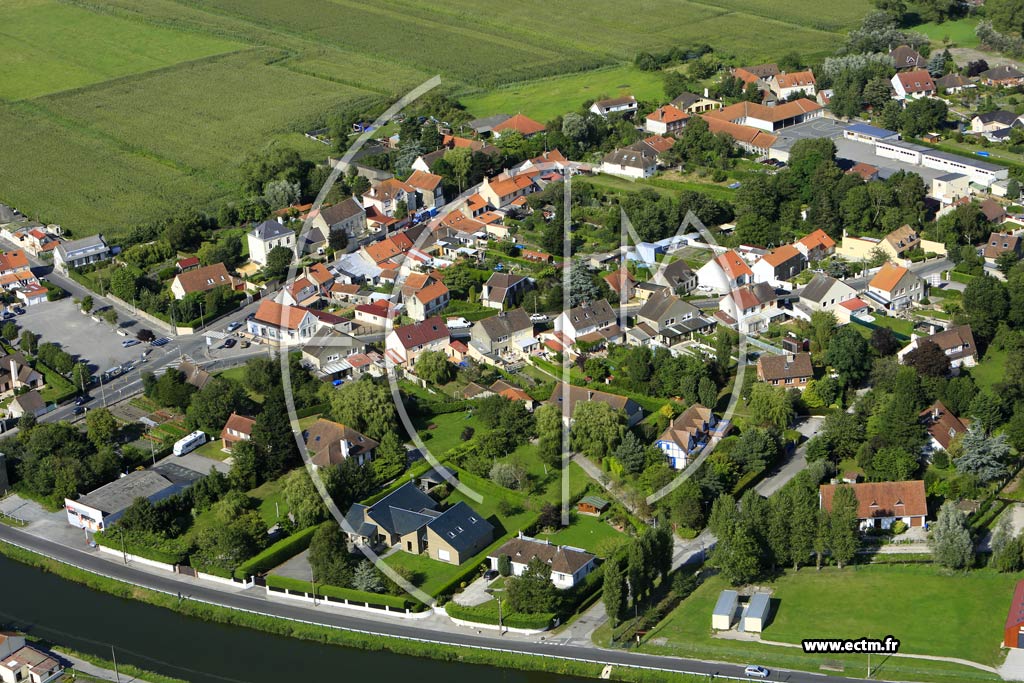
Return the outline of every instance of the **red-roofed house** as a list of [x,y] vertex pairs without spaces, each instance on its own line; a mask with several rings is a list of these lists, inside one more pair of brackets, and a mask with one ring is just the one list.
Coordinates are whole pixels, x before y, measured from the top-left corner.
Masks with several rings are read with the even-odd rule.
[[806,260],[803,254],[793,245],[786,244],[765,255],[756,262],[751,268],[753,274],[754,282],[763,282],[773,284],[791,279],[803,270],[806,266]]
[[793,246],[810,262],[818,261],[835,252],[836,244],[834,240],[826,233],[821,228],[816,230],[795,242]]
[[427,285],[405,300],[407,315],[415,321],[421,321],[438,314],[447,306],[450,300],[450,293],[448,287],[442,282],[437,281]]
[[951,413],[941,401],[936,401],[933,405],[920,412],[919,417],[929,433],[928,451],[932,451],[941,449],[948,450],[954,439],[967,431],[967,425],[957,417]]
[[386,339],[386,357],[392,362],[398,365],[414,365],[417,358],[421,353],[428,351],[439,351],[444,352],[450,340],[449,330],[443,320],[439,316],[409,325],[394,328]]
[[500,138],[502,134],[511,131],[515,131],[528,138],[545,131],[546,127],[540,123],[520,114],[517,114],[496,125],[492,129],[492,134],[494,138]]
[[379,300],[368,304],[361,304],[356,306],[354,310],[354,317],[357,322],[366,325],[371,325],[381,327],[386,325],[391,307],[390,303],[384,300]]
[[247,322],[247,331],[255,337],[275,345],[287,345],[301,343],[312,337],[317,328],[317,318],[308,310],[292,306],[286,306],[268,299],[263,299],[254,317]]
[[698,286],[723,295],[736,287],[753,282],[753,273],[744,260],[734,251],[730,250],[714,258],[697,271]]
[[232,412],[224,426],[221,433],[222,447],[224,451],[230,452],[235,444],[240,441],[246,441],[251,440],[252,430],[255,423],[255,419]]
[[771,76],[768,80],[769,89],[781,100],[788,99],[796,95],[804,97],[814,97],[816,93],[816,80],[811,70],[783,73]]
[[[530,177],[525,175],[518,175],[508,178],[499,177],[493,178],[485,178],[481,186],[478,194],[492,206],[500,208],[508,205],[517,198],[534,192],[537,188]],[[486,213],[486,210],[479,213]]]
[[442,177],[440,176],[416,170],[405,180],[407,184],[415,189],[418,195],[418,204],[425,208],[440,208],[444,206],[445,202],[442,185]]
[[396,212],[400,203],[404,202],[408,216],[414,213],[417,208],[417,194],[415,189],[410,185],[395,178],[390,178],[375,185],[362,195],[362,204],[367,209],[369,221],[369,212],[371,208],[383,216],[396,219],[399,223],[407,219],[396,216]]
[[888,309],[899,309],[909,307],[912,303],[920,301],[926,294],[926,285],[925,281],[905,267],[886,262],[868,283],[868,294]]
[[200,261],[198,257],[188,257],[177,261],[176,266],[178,272],[182,272],[199,267]]
[[221,286],[232,288],[236,286],[236,281],[228,272],[223,262],[179,273],[175,278],[170,287],[171,291],[176,299],[180,300],[189,294],[197,292],[205,292]]
[[667,135],[678,131],[685,127],[686,123],[689,118],[689,114],[671,104],[667,104],[660,107],[647,116],[645,122],[645,130],[658,135]]
[[624,299],[627,300],[633,298],[635,292],[636,280],[624,267],[618,270],[604,276],[604,280],[620,300]]
[[909,98],[917,99],[934,95],[936,91],[936,87],[932,78],[927,70],[921,69],[899,72],[892,77],[891,82],[895,92],[895,98],[901,100]]
[[[858,518],[862,529],[889,529],[897,520],[912,527],[923,527],[928,510],[924,482],[920,480],[913,481],[881,482],[850,484],[858,503]],[[825,510],[831,512],[833,498],[838,485],[820,485],[819,493],[820,507]]]

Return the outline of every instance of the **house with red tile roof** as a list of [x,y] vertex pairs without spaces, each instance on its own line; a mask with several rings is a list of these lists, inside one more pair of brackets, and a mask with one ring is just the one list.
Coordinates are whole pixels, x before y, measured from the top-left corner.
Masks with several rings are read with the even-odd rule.
[[176,262],[176,267],[178,272],[182,272],[196,268],[200,266],[200,261],[198,257],[190,257],[181,259]]
[[450,300],[450,293],[448,287],[442,282],[436,281],[419,290],[406,300],[406,314],[415,321],[421,321],[438,314],[446,308]]
[[241,441],[246,441],[251,440],[252,430],[255,423],[255,419],[232,412],[224,426],[221,433],[222,446],[222,450],[230,452],[235,444]]
[[541,133],[547,129],[544,125],[521,114],[517,114],[496,125],[491,129],[491,133],[494,138],[500,138],[502,134],[512,131],[518,132],[524,137],[528,138]]
[[735,287],[722,297],[719,302],[719,311],[725,314],[735,322],[729,325],[743,334],[753,334],[766,331],[772,321],[785,316],[784,311],[778,307],[778,297],[773,287],[764,282]]
[[948,450],[955,439],[966,432],[968,428],[967,423],[951,413],[941,401],[937,401],[929,407],[921,411],[919,415],[921,421],[925,426],[929,435],[929,442],[925,449],[929,452],[941,449]]
[[390,302],[383,300],[378,300],[371,303],[357,305],[354,310],[354,318],[357,323],[381,327],[385,326],[393,306]]
[[887,309],[899,309],[906,308],[919,301],[926,296],[927,286],[924,280],[919,277],[908,269],[887,261],[868,283],[867,295]]
[[758,359],[757,364],[758,380],[774,386],[780,386],[787,389],[794,388],[802,390],[814,376],[810,353],[796,353],[781,355],[762,354]]
[[763,282],[775,285],[777,283],[789,280],[801,272],[807,266],[807,261],[804,255],[793,245],[786,244],[761,257],[751,268],[753,274],[754,282]]
[[[399,223],[405,222],[408,216],[414,213],[418,207],[416,189],[406,183],[395,178],[392,178],[379,182],[362,195],[362,205],[367,209],[369,221],[369,212],[371,208],[381,215],[394,219]],[[399,207],[404,202],[407,217],[401,218],[397,215]]]
[[918,99],[934,95],[936,91],[935,83],[927,70],[921,69],[912,70],[899,72],[892,77],[891,81],[895,94],[895,99],[903,100],[908,99]]
[[805,98],[795,100],[773,106],[744,101],[704,114],[705,120],[719,120],[756,128],[769,132],[817,118],[823,116],[824,108],[816,102]]
[[819,228],[808,235],[797,240],[793,246],[810,262],[819,261],[835,252],[836,244],[834,240],[823,230]]
[[263,299],[253,318],[247,321],[247,332],[254,337],[271,344],[284,346],[302,343],[312,337],[317,329],[317,318],[309,310],[295,306],[283,305],[269,299]]
[[669,103],[660,107],[648,115],[645,120],[645,130],[656,135],[666,135],[674,133],[684,128],[690,116],[691,115]]
[[433,317],[423,321],[404,326],[394,328],[385,340],[385,356],[396,365],[413,366],[419,355],[427,351],[439,351],[444,352],[450,340],[450,333],[443,319],[439,317]]
[[197,292],[205,292],[222,286],[234,289],[238,283],[228,272],[223,263],[212,264],[212,265],[198,268],[178,273],[171,284],[170,289],[175,298],[180,300],[189,294]]
[[[485,178],[480,187],[478,194],[491,206],[497,208],[505,207],[518,198],[535,192],[538,188],[528,175],[521,174],[509,177],[499,176],[492,178]],[[485,213],[485,209],[479,213]]]
[[406,179],[406,183],[416,190],[418,198],[417,205],[426,208],[441,208],[446,204],[442,184],[442,177],[431,173],[427,173],[419,170],[414,170],[412,174]]
[[[923,527],[928,511],[924,483],[920,480],[906,481],[841,484],[852,488],[858,503],[858,518],[861,529],[888,529],[898,520],[911,527]],[[821,509],[831,512],[834,495],[839,485],[820,485],[819,498]]]
[[697,270],[698,286],[720,294],[724,294],[736,287],[753,282],[753,272],[743,259],[737,252],[731,250],[717,256]]
[[786,73],[782,73],[771,76],[768,80],[768,88],[781,100],[786,100],[794,96],[810,98],[816,96],[816,82],[813,72],[809,70]]

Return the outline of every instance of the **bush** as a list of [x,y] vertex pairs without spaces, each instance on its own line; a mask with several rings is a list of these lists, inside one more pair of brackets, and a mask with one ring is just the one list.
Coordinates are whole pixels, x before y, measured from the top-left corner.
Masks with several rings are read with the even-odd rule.
[[307,549],[318,526],[311,526],[276,542],[252,558],[241,564],[234,572],[234,577],[243,580],[253,575],[263,573],[281,564]]
[[123,547],[121,533],[115,529],[102,532],[98,532],[93,535],[95,542],[99,545],[115,549],[119,551],[123,549],[129,554],[167,564],[185,564],[191,549],[180,539],[169,540],[154,536],[138,533],[125,533]]
[[898,520],[892,524],[890,529],[894,535],[899,535],[905,533],[908,527],[907,524],[900,520]]
[[[339,599],[391,607],[397,609],[408,609],[419,604],[403,598],[383,594],[364,592],[353,589],[317,584],[316,589],[316,595]],[[308,581],[273,575],[267,577],[267,587],[292,590],[293,592],[312,593],[312,585]]]
[[[463,620],[485,624],[499,624],[497,603],[492,601],[479,605],[468,607],[449,601],[445,606],[445,610],[450,617]],[[549,628],[555,615],[551,613],[526,614],[511,612],[503,612],[501,622],[505,627],[522,629],[541,630]]]

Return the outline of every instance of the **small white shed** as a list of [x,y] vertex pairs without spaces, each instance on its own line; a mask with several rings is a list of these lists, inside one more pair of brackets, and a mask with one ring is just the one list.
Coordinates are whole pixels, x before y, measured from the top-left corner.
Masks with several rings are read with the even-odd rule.
[[716,630],[727,630],[731,629],[737,609],[738,601],[738,593],[734,590],[723,590],[719,597],[713,612],[712,619],[712,628]]
[[762,632],[767,623],[770,612],[770,595],[765,592],[756,592],[750,599],[743,615],[743,631],[748,632],[758,633]]

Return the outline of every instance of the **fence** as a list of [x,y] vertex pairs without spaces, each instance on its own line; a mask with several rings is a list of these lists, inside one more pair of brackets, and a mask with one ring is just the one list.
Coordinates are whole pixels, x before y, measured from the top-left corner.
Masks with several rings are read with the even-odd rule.
[[430,616],[433,612],[429,609],[418,612],[414,612],[408,608],[403,609],[386,605],[379,605],[367,602],[332,597],[308,592],[294,591],[290,589],[267,586],[266,590],[268,595],[274,594],[291,599],[298,600],[314,604],[323,604],[344,607],[364,611],[380,613],[382,612],[402,618],[422,619]]
[[[569,655],[462,642],[462,638],[448,640],[399,634],[360,627],[348,627],[275,614],[265,611],[229,605],[219,601],[189,596],[188,600],[195,603],[230,609],[249,614],[361,635],[448,647],[454,646],[466,649],[542,658],[603,666],[616,666],[640,670],[655,671],[703,677],[709,677],[708,671],[696,671],[682,667],[672,668],[622,661],[620,657],[632,655],[625,653],[606,653],[595,650],[595,654],[615,654],[616,662],[609,657],[574,657]],[[120,578],[46,553],[22,543],[5,538],[1,541],[23,550],[78,569],[116,581],[125,581]],[[181,599],[181,592],[148,585],[146,573],[141,573],[136,584],[148,590]],[[749,681],[746,677],[730,676],[716,671],[714,678],[720,680]],[[531,643],[519,643],[525,647]],[[670,657],[665,662],[673,662]]]

